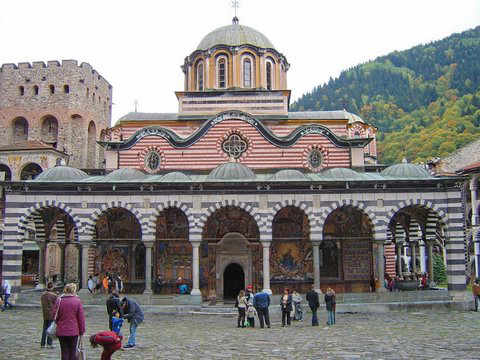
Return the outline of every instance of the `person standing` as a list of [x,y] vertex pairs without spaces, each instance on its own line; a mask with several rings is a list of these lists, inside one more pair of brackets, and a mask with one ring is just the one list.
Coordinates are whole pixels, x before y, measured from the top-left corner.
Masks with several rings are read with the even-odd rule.
[[56,301],[52,309],[51,314],[52,318],[55,318],[56,313],[56,322],[57,326],[56,333],[60,343],[62,360],[77,360],[77,352],[78,338],[85,333],[85,317],[82,304],[79,298],[76,294],[76,284],[70,283],[64,287],[64,292]]
[[43,318],[44,319],[43,323],[43,327],[41,339],[41,348],[45,348],[46,343],[47,344],[47,348],[51,349],[55,347],[52,343],[52,338],[48,337],[46,331],[53,321],[54,319],[52,316],[52,309],[58,297],[54,290],[54,283],[50,281],[47,284],[47,290],[42,294],[40,299],[42,308]]
[[100,332],[90,336],[89,340],[92,347],[96,347],[100,344],[103,348],[103,351],[101,355],[101,360],[110,360],[113,354],[114,353],[121,348],[122,335],[112,331],[103,331],[105,332]]
[[112,330],[112,323],[113,313],[117,311],[120,315],[120,317],[123,317],[123,310],[122,306],[120,302],[119,296],[117,292],[114,292],[106,301],[107,312],[109,317],[109,329]]
[[302,298],[300,294],[295,290],[294,290],[292,294],[292,299],[293,311],[292,309],[293,315],[293,320],[301,321],[303,316],[303,313],[301,304]]
[[476,277],[472,286],[472,290],[474,298],[475,304],[475,311],[478,311],[479,300],[480,292],[480,279]]
[[94,276],[90,275],[87,282],[87,287],[91,294],[92,293],[93,293],[95,288],[94,281],[93,282],[93,277]]
[[4,280],[3,291],[4,299],[4,303],[2,309],[3,312],[7,307],[9,305],[12,310],[13,306],[8,300],[11,294],[11,286],[9,282],[9,280]]
[[327,313],[327,324],[330,325],[334,325],[335,323],[335,305],[336,307],[335,293],[333,289],[329,287],[326,292],[325,296],[325,300]]
[[282,313],[282,327],[286,326],[285,325],[285,318],[286,320],[287,326],[291,326],[291,314],[290,316],[292,309],[292,295],[290,294],[288,288],[284,289],[284,293],[280,300],[281,309]]
[[155,280],[154,286],[156,295],[157,294],[160,294],[164,283],[162,276],[159,274]]
[[311,285],[311,289],[306,295],[306,299],[312,312],[312,326],[318,326],[319,324],[318,322],[317,311],[320,305],[319,300],[319,296],[317,292],[316,290],[315,292],[315,285],[313,284]]
[[237,297],[237,298],[238,320],[238,322],[237,320],[238,326],[236,327],[245,327],[244,322],[245,324],[245,319],[247,303],[244,290],[240,290],[240,291]]
[[138,325],[144,320],[144,315],[143,311],[138,303],[131,299],[127,299],[125,296],[122,300],[123,311],[124,313],[124,318],[130,322],[130,335],[127,343],[123,348],[131,348],[135,347],[136,343],[136,334]]
[[254,294],[251,292],[253,292],[253,288],[252,285],[248,285],[250,286],[247,286],[245,295],[247,303],[248,304],[253,302],[253,298]]
[[266,292],[262,291],[257,293],[256,293],[253,298],[253,305],[257,311],[261,328],[264,328],[264,324],[266,324],[268,328],[270,328],[269,311],[270,301],[270,297]]

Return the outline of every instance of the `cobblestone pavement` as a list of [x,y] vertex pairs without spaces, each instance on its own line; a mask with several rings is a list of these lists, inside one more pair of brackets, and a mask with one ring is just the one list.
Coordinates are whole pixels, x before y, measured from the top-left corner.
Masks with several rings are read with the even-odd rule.
[[[137,348],[116,352],[114,359],[243,359],[257,358],[322,359],[480,359],[478,337],[480,333],[480,313],[471,312],[359,314],[337,314],[337,324],[329,328],[325,323],[326,314],[324,310],[320,313],[321,327],[310,327],[310,315],[302,322],[294,322],[291,327],[282,328],[278,317],[274,317],[271,329],[236,328],[236,318],[214,315],[188,315],[176,317],[171,315],[146,314],[146,321],[138,327]],[[52,350],[40,349],[40,341],[42,318],[40,309],[18,308],[0,313],[0,359],[60,359],[60,346]],[[106,329],[107,320],[106,311],[99,308],[87,308],[87,335]],[[88,359],[99,359],[101,350],[87,346]],[[122,332],[129,333],[127,323]]]

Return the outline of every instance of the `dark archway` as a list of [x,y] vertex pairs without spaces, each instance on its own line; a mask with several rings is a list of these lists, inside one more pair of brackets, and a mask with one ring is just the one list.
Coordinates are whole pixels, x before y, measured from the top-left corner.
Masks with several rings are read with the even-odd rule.
[[8,166],[4,164],[0,164],[0,172],[1,172],[5,173],[4,178],[5,181],[10,181],[12,177],[11,171],[9,167]]
[[231,263],[225,268],[224,273],[224,299],[235,299],[241,289],[242,291],[245,287],[245,274],[243,269],[240,265],[235,263]]
[[43,172],[42,168],[38,164],[34,163],[28,163],[22,170],[20,174],[20,180],[32,180],[36,178],[39,174]]

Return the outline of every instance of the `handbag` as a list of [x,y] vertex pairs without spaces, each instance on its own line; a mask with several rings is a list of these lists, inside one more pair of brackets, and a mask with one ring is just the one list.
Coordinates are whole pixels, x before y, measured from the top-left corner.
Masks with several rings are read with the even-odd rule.
[[83,346],[83,340],[82,342],[83,336],[79,336],[77,347],[76,356],[77,360],[87,360],[86,353],[86,352]]
[[53,340],[57,339],[56,331],[57,327],[56,320],[57,322],[58,313],[60,306],[61,300],[61,296],[59,299],[59,303],[57,309],[54,319],[54,320],[47,329],[46,331],[47,335],[48,336]]

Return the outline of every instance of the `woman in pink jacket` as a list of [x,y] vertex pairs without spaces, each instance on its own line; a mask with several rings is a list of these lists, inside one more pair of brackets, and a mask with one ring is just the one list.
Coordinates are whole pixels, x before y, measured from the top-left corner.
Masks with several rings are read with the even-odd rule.
[[73,282],[64,286],[64,292],[56,301],[52,310],[52,319],[57,314],[56,318],[57,328],[56,332],[61,346],[62,360],[76,360],[76,354],[78,341],[78,337],[83,335],[85,332],[85,317],[82,304],[76,293],[76,286]]

